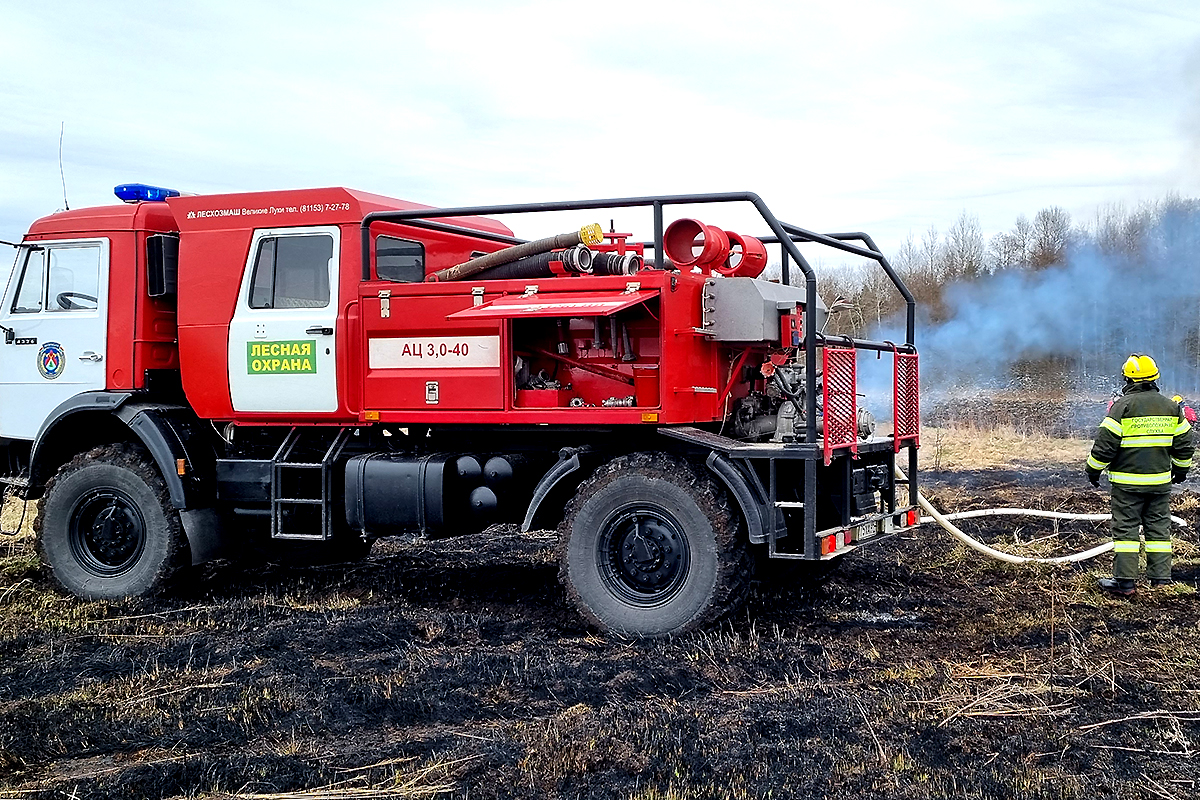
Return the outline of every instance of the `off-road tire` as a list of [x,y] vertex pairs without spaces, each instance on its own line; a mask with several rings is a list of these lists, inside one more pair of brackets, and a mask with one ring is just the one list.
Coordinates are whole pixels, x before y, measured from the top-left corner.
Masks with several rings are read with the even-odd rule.
[[[703,467],[666,453],[644,452],[619,457],[604,465],[584,482],[568,505],[558,531],[559,577],[575,607],[588,622],[605,632],[634,637],[653,637],[689,631],[717,620],[740,607],[749,592],[752,568],[740,519],[732,509],[724,491]],[[679,557],[657,595],[639,594],[635,576],[640,563],[653,564],[651,556],[666,558],[667,547],[657,547],[653,553],[641,552],[642,562],[629,562],[624,569],[618,562],[632,539],[643,539],[639,514],[648,514],[651,535],[656,533]]]
[[[190,562],[190,553],[177,510],[172,507],[166,484],[145,452],[129,444],[111,444],[94,448],[77,456],[58,470],[47,484],[34,525],[38,553],[51,579],[67,592],[84,600],[114,599],[155,594],[165,588],[177,571]],[[120,522],[106,528],[117,531],[115,544],[92,533],[104,527],[104,517],[120,517]]]

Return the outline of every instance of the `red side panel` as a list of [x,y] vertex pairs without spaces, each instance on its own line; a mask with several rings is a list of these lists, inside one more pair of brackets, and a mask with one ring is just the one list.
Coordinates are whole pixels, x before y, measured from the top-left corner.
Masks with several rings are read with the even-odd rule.
[[178,312],[180,368],[184,390],[196,413],[203,418],[230,419],[233,415],[228,378],[228,331],[252,234],[252,228],[222,230],[186,231],[181,236],[179,263]]
[[135,309],[139,299],[139,286],[137,264],[138,260],[137,243],[144,240],[144,234],[136,234],[132,230],[105,234],[110,238],[108,309],[107,323],[106,386],[112,390],[129,389],[141,384],[141,378],[135,374],[133,361]]
[[[464,320],[447,319],[472,306],[473,299],[468,286],[460,284],[442,295],[411,294],[425,291],[425,286],[382,283],[364,284],[361,304],[365,341],[364,408],[382,412],[403,410],[438,411],[504,409],[511,362],[507,352],[507,328],[500,319]],[[385,311],[384,298],[378,297],[378,290],[390,292]],[[376,289],[374,298],[366,293]]]
[[[132,373],[130,383],[113,388],[144,388],[146,370],[177,370],[179,366],[177,338],[176,298],[168,296],[153,298],[149,296],[146,255],[146,239],[155,233],[174,232],[178,229],[169,207],[162,203],[140,203],[141,229],[138,233],[133,263],[136,265],[136,289],[133,295],[136,299],[135,318],[136,331],[129,341],[132,354]],[[109,374],[110,387],[115,383],[116,377],[110,363]],[[110,337],[110,353],[113,347]]]

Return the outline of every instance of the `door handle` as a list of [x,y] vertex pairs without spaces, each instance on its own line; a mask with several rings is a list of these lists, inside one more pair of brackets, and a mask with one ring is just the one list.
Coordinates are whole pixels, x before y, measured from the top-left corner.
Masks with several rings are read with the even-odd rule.
[[93,351],[89,350],[80,354],[79,359],[82,361],[99,362],[103,360],[103,355]]
[[306,329],[306,334],[311,335],[333,335],[334,331],[333,327],[312,326]]

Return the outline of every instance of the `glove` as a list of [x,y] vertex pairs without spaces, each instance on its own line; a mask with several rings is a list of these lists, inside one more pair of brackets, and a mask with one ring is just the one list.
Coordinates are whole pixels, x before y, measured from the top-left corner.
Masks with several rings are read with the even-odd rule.
[[1172,483],[1176,484],[1183,483],[1187,478],[1188,470],[1183,468],[1175,467],[1172,470]]
[[1088,480],[1093,487],[1099,487],[1099,482],[1101,471],[1090,468],[1086,468],[1085,470]]

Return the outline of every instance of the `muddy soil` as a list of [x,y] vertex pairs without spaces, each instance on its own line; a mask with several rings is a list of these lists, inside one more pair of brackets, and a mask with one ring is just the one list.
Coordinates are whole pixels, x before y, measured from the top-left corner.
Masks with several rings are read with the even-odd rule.
[[[762,585],[744,611],[719,627],[667,641],[621,643],[596,636],[569,608],[557,583],[550,538],[504,531],[434,543],[379,542],[364,563],[316,568],[211,567],[165,598],[127,603],[80,603],[52,592],[29,553],[12,547],[0,568],[0,797],[344,796],[348,797],[821,798],[1184,798],[1200,796],[1200,558],[1194,529],[1179,533],[1175,588],[1140,591],[1135,600],[1109,600],[1091,587],[1109,560],[1074,568],[1020,568],[979,560],[932,527],[852,553],[824,585]],[[1009,504],[1098,512],[1106,501],[1072,473],[1034,468],[927,476],[926,492],[947,511]],[[1022,520],[977,521],[970,530],[999,546],[1063,553],[1104,539],[1103,525]],[[1200,496],[1184,490],[1173,505],[1190,523],[1200,522]]]

